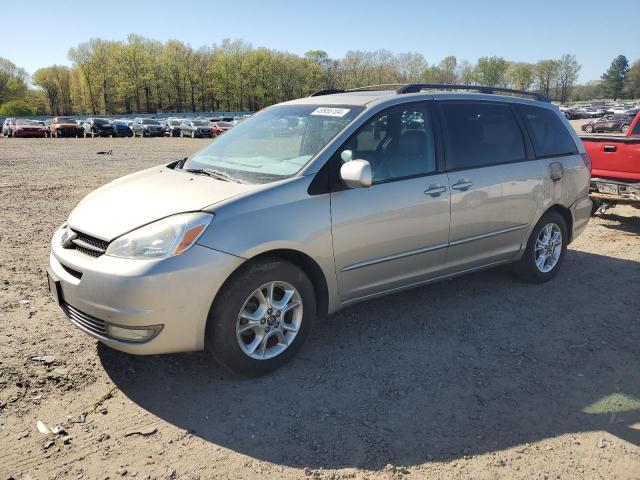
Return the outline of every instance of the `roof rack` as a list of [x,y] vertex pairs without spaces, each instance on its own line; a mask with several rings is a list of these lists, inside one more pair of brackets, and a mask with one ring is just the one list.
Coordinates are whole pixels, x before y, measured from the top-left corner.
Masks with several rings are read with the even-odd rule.
[[532,97],[539,101],[549,102],[548,98],[538,93],[512,89],[488,86],[470,85],[439,84],[419,83],[415,83],[413,84],[405,84],[396,90],[397,94],[417,93],[425,89],[454,90],[461,90],[476,91],[485,94],[506,93],[514,95],[519,95]]
[[310,97],[313,97],[327,95],[340,93],[344,93],[346,91],[342,89],[324,89],[322,90],[321,90],[311,94]]

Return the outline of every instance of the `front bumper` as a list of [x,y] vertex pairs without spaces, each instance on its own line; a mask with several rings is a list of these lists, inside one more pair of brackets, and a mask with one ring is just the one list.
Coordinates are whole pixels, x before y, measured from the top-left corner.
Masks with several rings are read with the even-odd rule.
[[46,136],[46,132],[44,130],[42,131],[25,131],[18,130],[14,131],[13,136],[17,138],[42,138]]
[[[60,306],[67,317],[80,329],[113,348],[133,354],[154,354],[203,350],[206,322],[211,304],[217,292],[229,275],[242,263],[243,259],[196,244],[183,254],[163,260],[131,260],[112,257],[105,255],[95,258],[74,249],[63,249],[60,242],[62,233],[59,229],[53,236],[48,272],[59,283]],[[128,328],[154,327],[158,330],[155,336],[144,342],[123,341],[109,336],[100,326],[105,323]]]

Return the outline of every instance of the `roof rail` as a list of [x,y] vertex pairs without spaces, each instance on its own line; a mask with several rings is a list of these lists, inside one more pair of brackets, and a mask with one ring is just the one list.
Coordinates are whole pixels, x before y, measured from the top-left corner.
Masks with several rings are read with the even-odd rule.
[[340,93],[344,93],[346,91],[342,89],[324,89],[319,91],[318,91],[311,94],[310,97],[313,97],[327,95]]
[[[359,87],[351,89],[348,89],[347,92],[369,91],[370,90],[372,91],[381,90],[380,86],[381,87],[394,87],[394,89],[399,86],[406,85],[402,83],[390,83],[388,84],[377,84]],[[391,88],[386,88],[384,89],[388,90]]]
[[417,83],[412,84],[406,84],[397,89],[395,93],[399,94],[416,93],[426,89],[457,90],[462,90],[477,91],[484,94],[506,93],[514,95],[519,95],[532,97],[540,101],[549,102],[549,99],[539,93],[505,88],[487,86],[471,85],[441,84]]

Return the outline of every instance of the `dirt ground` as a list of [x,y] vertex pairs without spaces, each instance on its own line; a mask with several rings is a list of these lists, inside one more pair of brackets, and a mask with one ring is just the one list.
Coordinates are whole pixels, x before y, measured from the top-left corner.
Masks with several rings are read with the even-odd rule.
[[[136,358],[104,347],[72,326],[49,298],[45,277],[50,236],[82,197],[103,183],[133,171],[183,157],[206,145],[207,140],[175,139],[0,139],[0,340],[0,479],[234,478],[241,479],[369,479],[456,478],[499,479],[640,479],[640,210],[620,206],[592,220],[586,232],[571,245],[560,274],[546,285],[529,285],[515,279],[507,267],[487,271],[357,305],[319,322],[296,361],[267,377],[249,380],[227,375],[203,353]],[[36,426],[39,419],[51,427],[61,425],[65,433],[43,435]],[[112,149],[113,155],[95,154]]]

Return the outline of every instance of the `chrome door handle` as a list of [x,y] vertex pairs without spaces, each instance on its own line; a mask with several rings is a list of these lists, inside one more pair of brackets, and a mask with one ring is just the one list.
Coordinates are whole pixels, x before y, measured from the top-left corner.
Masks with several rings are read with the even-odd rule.
[[447,188],[448,187],[444,186],[435,183],[430,185],[429,186],[424,192],[427,195],[429,195],[433,197],[436,197],[445,192],[446,192]]
[[463,178],[458,180],[458,182],[454,184],[451,188],[457,190],[465,191],[470,188],[473,184],[472,182],[465,178]]

